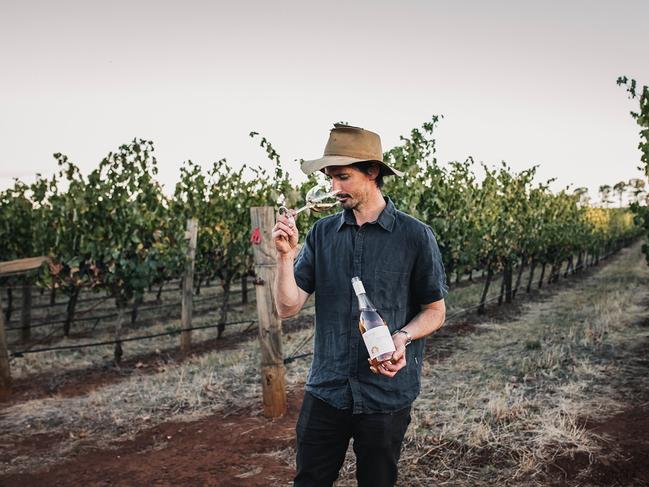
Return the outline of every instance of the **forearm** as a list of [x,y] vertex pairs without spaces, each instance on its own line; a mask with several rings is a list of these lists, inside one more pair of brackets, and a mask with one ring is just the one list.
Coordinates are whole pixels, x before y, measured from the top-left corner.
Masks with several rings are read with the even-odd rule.
[[294,252],[286,254],[278,254],[277,261],[277,267],[274,287],[277,311],[280,318],[286,318],[294,315],[301,309],[302,303],[300,297],[300,291],[295,280],[294,271]]
[[[436,331],[443,325],[445,318],[445,305],[444,300],[442,300],[426,305],[422,305],[422,309],[410,322],[400,329],[407,331],[412,340],[420,339]],[[371,366],[370,370],[375,373],[390,377],[394,377],[402,368],[406,366],[406,355],[407,337],[402,333],[394,333],[393,338],[396,350],[393,354],[391,359],[383,362],[378,366]]]
[[424,308],[406,325],[402,329],[408,332],[413,340],[419,339],[429,335],[441,328],[445,320],[445,307],[443,306],[432,308]]

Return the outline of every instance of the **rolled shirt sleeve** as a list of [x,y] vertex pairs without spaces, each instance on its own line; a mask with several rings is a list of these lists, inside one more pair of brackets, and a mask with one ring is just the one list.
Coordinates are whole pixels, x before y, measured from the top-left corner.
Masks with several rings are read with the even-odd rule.
[[446,276],[440,251],[436,240],[432,230],[429,226],[424,226],[424,233],[414,267],[411,283],[412,287],[417,304],[429,304],[447,297],[448,289],[446,282]]
[[314,231],[311,229],[306,236],[305,241],[298,255],[294,264],[294,274],[297,286],[310,295],[315,291],[315,260],[313,236]]

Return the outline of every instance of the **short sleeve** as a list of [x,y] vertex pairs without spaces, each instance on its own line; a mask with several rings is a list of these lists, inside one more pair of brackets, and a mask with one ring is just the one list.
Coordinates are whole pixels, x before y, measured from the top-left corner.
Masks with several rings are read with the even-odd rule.
[[448,288],[446,284],[446,277],[441,255],[439,248],[434,235],[430,227],[426,226],[423,234],[421,244],[416,258],[411,285],[414,292],[414,296],[417,304],[429,304],[442,299],[446,297],[448,293]]
[[294,264],[294,274],[297,285],[308,294],[312,294],[315,289],[315,263],[313,227],[308,233]]

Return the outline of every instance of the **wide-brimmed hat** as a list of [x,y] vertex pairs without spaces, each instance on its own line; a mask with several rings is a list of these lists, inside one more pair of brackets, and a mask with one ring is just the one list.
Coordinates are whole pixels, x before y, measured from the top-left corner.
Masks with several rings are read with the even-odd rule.
[[343,166],[359,162],[372,161],[382,165],[384,174],[402,176],[403,172],[397,170],[384,163],[381,142],[378,134],[362,128],[341,124],[335,124],[331,131],[325,148],[323,157],[313,160],[304,161],[301,166],[302,171],[308,175],[318,170],[322,170],[328,166]]

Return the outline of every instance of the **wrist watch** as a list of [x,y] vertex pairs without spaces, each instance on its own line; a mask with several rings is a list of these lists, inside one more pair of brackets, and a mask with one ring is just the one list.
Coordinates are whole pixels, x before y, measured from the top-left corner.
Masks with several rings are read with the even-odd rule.
[[409,332],[404,329],[398,329],[393,332],[392,335],[393,336],[397,334],[404,334],[407,338],[407,340],[405,344],[406,348],[412,341],[412,338]]

